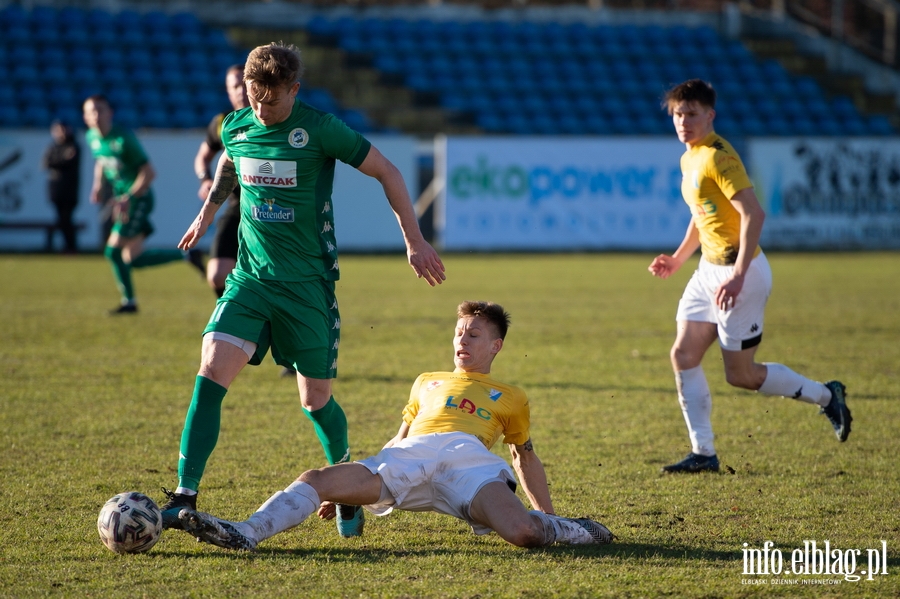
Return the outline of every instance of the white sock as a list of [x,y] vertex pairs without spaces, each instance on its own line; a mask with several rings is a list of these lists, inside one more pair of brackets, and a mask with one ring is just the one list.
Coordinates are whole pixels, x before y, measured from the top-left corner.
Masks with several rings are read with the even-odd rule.
[[767,376],[759,390],[762,394],[788,397],[809,403],[825,406],[831,401],[831,392],[824,384],[809,379],[793,371],[784,365],[776,363],[763,363],[767,368]]
[[542,546],[547,546],[553,544],[557,539],[559,535],[559,526],[554,522],[553,517],[543,512],[535,510],[533,510],[528,513],[540,520],[543,526],[544,532],[544,538]]
[[189,496],[193,495],[197,495],[197,491],[183,487],[178,486],[175,491],[175,494],[180,495],[185,495]]
[[259,542],[298,525],[318,509],[320,502],[319,497],[315,489],[306,483],[297,481],[293,483],[284,490],[277,492],[264,503],[244,524],[249,525],[253,532],[252,536]]
[[679,401],[689,433],[693,453],[705,456],[711,456],[715,454],[711,424],[711,394],[701,365],[684,371],[676,371],[675,375]]

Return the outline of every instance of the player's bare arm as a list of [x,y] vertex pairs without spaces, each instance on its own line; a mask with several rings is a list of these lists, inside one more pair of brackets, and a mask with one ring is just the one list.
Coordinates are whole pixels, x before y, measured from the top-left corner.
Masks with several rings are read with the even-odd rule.
[[209,146],[205,140],[201,144],[197,154],[194,160],[194,166],[195,174],[201,182],[198,192],[198,196],[201,201],[205,201],[212,186],[213,179],[209,171],[209,166],[216,153]]
[[156,176],[155,170],[150,163],[146,163],[141,166],[137,175],[133,183],[128,192],[129,197],[139,197],[144,195],[149,191],[151,183],[152,183]]
[[148,162],[141,166],[135,179],[132,185],[126,193],[114,198],[113,211],[113,218],[124,223],[128,221],[128,217],[130,201],[133,197],[139,197],[145,194],[149,190],[151,182],[155,179],[155,171]]
[[96,160],[93,170],[93,181],[90,193],[90,202],[96,204],[100,202],[100,195],[102,187],[103,169],[101,162]]
[[556,514],[551,499],[545,471],[542,463],[534,451],[531,439],[520,445],[510,445],[513,466],[521,483],[523,490],[534,508],[548,514]]
[[765,214],[752,188],[746,188],[736,193],[731,199],[732,204],[741,216],[740,245],[732,276],[721,284],[716,292],[716,303],[723,311],[732,308],[743,287],[744,277],[758,247],[763,225]]
[[678,249],[671,256],[663,254],[656,257],[647,269],[655,276],[665,279],[677,272],[686,260],[697,251],[700,245],[699,238],[699,233],[692,218],[689,224],[684,238]]
[[358,167],[359,171],[379,181],[400,225],[406,246],[409,263],[419,278],[423,278],[432,286],[442,283],[446,279],[444,266],[439,256],[432,246],[422,236],[411,200],[400,172],[376,147],[372,146],[363,163]]
[[219,205],[226,201],[239,184],[239,182],[234,163],[227,154],[223,154],[218,165],[216,174],[207,197],[207,201]]
[[382,448],[387,448],[391,447],[400,441],[406,438],[410,429],[410,425],[403,421],[396,435],[385,444]]
[[215,178],[208,196],[199,213],[179,243],[177,248],[187,250],[195,247],[207,230],[219,208],[237,186],[238,182],[235,165],[224,153],[219,162]]

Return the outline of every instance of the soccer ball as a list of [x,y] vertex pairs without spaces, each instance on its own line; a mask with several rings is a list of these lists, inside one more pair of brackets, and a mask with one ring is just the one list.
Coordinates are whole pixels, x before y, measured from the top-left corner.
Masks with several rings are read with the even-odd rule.
[[159,540],[162,530],[162,515],[158,506],[150,497],[138,492],[123,492],[109,499],[101,509],[97,522],[97,527],[101,541],[111,550],[116,553],[137,553],[149,550]]

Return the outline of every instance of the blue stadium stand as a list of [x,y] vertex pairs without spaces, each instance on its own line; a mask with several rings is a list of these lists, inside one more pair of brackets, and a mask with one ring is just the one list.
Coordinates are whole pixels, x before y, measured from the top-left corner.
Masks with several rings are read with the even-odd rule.
[[436,96],[439,105],[467,116],[489,133],[614,134],[670,134],[673,126],[659,105],[665,88],[694,76],[712,81],[720,94],[718,129],[736,135],[891,135],[896,133],[886,117],[864,117],[847,97],[830,101],[815,79],[791,76],[776,60],[757,60],[740,42],[726,39],[709,27],[572,24],[494,21],[437,21],[340,17],[333,20],[318,16],[309,21],[307,30],[314,41],[338,46],[351,55],[369,56],[378,70],[424,96]]
[[[185,12],[170,14],[159,11],[139,12],[128,9],[115,13],[100,9],[60,8],[37,6],[28,11],[16,3],[0,9],[0,76],[4,82],[0,89],[0,127],[48,127],[52,119],[60,118],[75,126],[82,125],[81,104],[88,95],[102,93],[109,97],[116,111],[116,120],[131,127],[201,128],[206,126],[212,116],[228,107],[223,81],[226,68],[246,60],[246,51],[231,46],[222,30],[207,27],[195,15]],[[377,126],[362,112],[342,108],[326,90],[306,90],[311,104],[344,117],[363,133],[377,130]]]

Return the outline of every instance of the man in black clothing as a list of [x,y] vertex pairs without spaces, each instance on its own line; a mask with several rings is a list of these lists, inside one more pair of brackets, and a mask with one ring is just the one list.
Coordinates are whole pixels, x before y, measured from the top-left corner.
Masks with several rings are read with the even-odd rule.
[[63,235],[65,253],[77,253],[77,232],[72,220],[73,213],[78,203],[80,160],[80,149],[72,130],[68,125],[60,121],[54,121],[50,129],[53,140],[43,156],[43,168],[47,170],[49,179],[48,194],[57,211],[57,228]]

